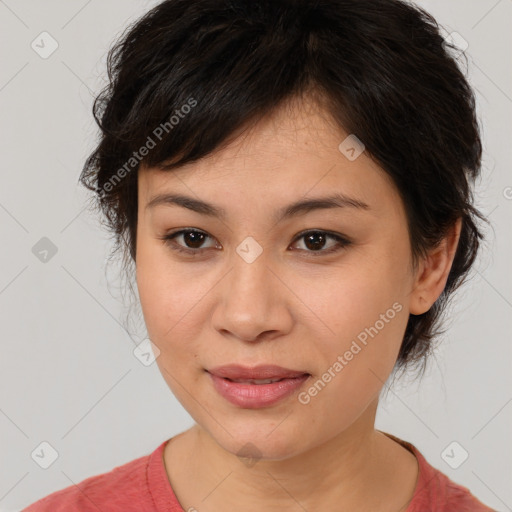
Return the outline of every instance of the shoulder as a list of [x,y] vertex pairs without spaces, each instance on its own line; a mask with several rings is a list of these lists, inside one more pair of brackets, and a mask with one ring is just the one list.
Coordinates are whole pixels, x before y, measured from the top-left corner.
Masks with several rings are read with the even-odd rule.
[[495,510],[487,506],[480,501],[471,493],[469,489],[451,480],[443,473],[428,463],[426,459],[416,447],[412,444],[390,435],[386,434],[401,444],[415,455],[418,461],[419,469],[418,479],[413,497],[405,512],[451,512],[455,511],[460,512],[496,512]]
[[451,480],[444,474],[435,468],[431,466],[428,472],[428,481],[424,479],[422,488],[418,489],[413,499],[413,501],[416,497],[415,506],[417,508],[412,508],[410,512],[429,510],[433,512],[452,512],[455,510],[458,512],[497,512],[483,503],[471,493],[469,489]]
[[77,484],[73,484],[49,495],[28,506],[21,512],[96,512],[103,506],[108,506],[108,510],[112,512],[124,512],[141,510],[140,506],[152,502],[147,482],[148,478],[147,472],[150,461],[162,451],[165,444],[165,441],[151,454],[136,459],[114,468],[110,471],[90,477]]

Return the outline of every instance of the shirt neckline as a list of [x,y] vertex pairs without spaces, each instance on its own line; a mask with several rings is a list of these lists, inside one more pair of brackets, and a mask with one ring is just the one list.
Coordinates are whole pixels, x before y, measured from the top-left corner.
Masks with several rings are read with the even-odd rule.
[[411,500],[408,503],[405,512],[412,512],[416,508],[416,504],[423,498],[422,494],[428,491],[427,487],[431,482],[431,481],[436,475],[435,471],[429,464],[417,448],[411,443],[386,432],[377,429],[377,430],[402,446],[413,454],[417,461],[418,467],[418,471],[413,493]]
[[[178,500],[173,490],[166,471],[164,457],[163,458],[165,446],[175,437],[172,437],[162,442],[154,452],[150,455],[147,468],[146,479],[146,483],[156,511],[159,512],[185,512]],[[427,475],[428,464],[422,455],[414,445],[391,434],[378,430],[408,450],[416,457],[418,465],[418,473],[413,495],[407,506],[405,512],[412,511],[416,502],[420,499],[420,494],[425,491],[427,486],[436,474]]]
[[163,455],[165,447],[173,438],[170,438],[161,443],[157,449],[151,454],[148,463],[146,478],[147,478],[147,486],[157,512],[184,512],[173,490],[167,474]]

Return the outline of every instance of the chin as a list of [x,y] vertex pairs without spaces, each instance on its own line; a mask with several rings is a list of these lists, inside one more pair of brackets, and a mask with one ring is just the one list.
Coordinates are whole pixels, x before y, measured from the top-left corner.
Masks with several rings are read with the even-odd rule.
[[[217,444],[227,451],[238,457],[248,466],[259,460],[283,460],[291,457],[303,450],[304,432],[300,433],[296,428],[290,429],[291,424],[286,429],[285,425],[288,420],[283,422],[272,420],[262,421],[259,425],[249,419],[249,424],[239,422],[237,426],[225,424],[226,431],[221,427],[215,429],[216,436],[214,438]],[[246,458],[250,461],[242,460]]]

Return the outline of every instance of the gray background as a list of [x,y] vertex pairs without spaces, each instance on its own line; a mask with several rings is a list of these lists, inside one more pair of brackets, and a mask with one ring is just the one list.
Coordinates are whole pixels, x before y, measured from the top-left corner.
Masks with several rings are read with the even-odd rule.
[[[146,367],[132,354],[135,344],[146,337],[143,325],[131,338],[122,326],[125,313],[115,265],[107,265],[110,239],[86,208],[86,192],[76,184],[81,167],[95,140],[96,128],[91,115],[92,97],[105,82],[105,53],[120,31],[158,2],[126,0],[79,0],[65,1],[0,0],[1,62],[0,75],[1,141],[0,233],[3,249],[0,253],[0,304],[1,328],[0,387],[0,511],[18,510],[47,494],[152,452],[162,441],[192,425],[192,421],[168,389],[155,364]],[[469,78],[477,93],[479,113],[484,130],[484,173],[477,190],[478,205],[494,224],[471,280],[461,291],[452,311],[451,327],[424,379],[420,382],[404,381],[390,390],[379,409],[376,427],[414,443],[431,463],[498,511],[512,510],[512,372],[510,335],[512,324],[512,292],[510,267],[512,202],[511,143],[512,78],[511,73],[512,0],[434,0],[421,2],[449,32],[458,31],[469,44]],[[30,47],[43,30],[49,32],[60,47],[45,60]],[[446,463],[441,454],[454,440],[469,453],[468,459],[455,470]],[[42,469],[30,456],[45,441],[55,448],[59,456],[48,469]],[[44,262],[32,250],[46,236],[58,250]],[[456,446],[451,459],[460,457],[460,448]]]

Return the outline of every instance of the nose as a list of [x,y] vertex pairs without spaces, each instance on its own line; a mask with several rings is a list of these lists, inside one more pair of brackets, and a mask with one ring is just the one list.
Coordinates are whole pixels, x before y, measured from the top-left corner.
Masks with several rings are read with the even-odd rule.
[[212,318],[213,327],[223,335],[247,342],[253,342],[274,339],[285,334],[291,330],[293,319],[290,309],[291,305],[291,293],[279,277],[275,269],[271,268],[267,259],[262,253],[255,261],[249,262],[235,254],[232,267],[220,282]]

